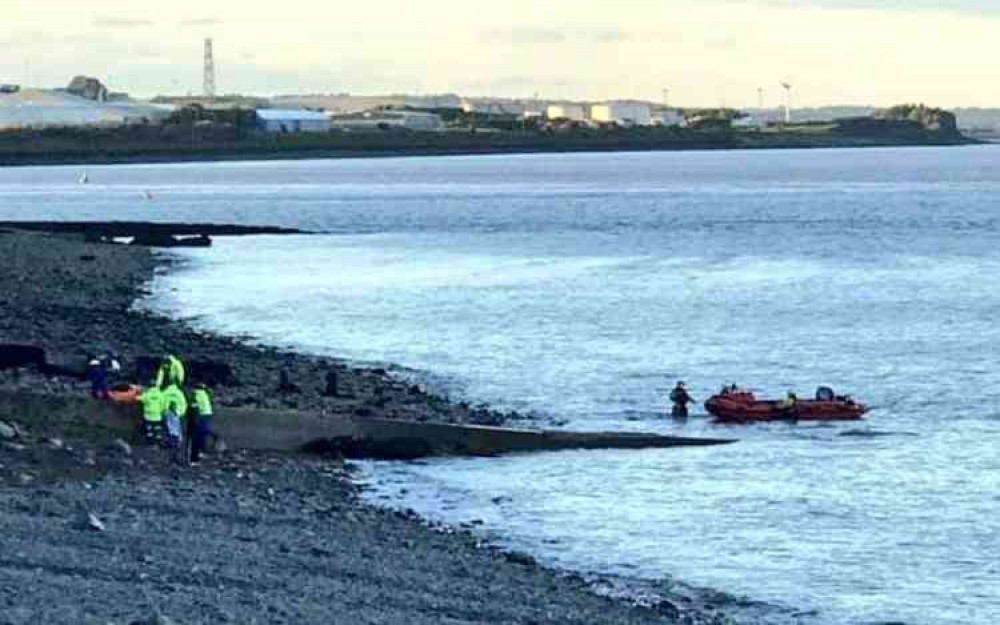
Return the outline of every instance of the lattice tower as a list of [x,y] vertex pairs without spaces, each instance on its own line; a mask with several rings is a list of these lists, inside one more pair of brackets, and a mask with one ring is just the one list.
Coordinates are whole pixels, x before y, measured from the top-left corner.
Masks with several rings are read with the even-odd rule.
[[204,45],[204,77],[203,88],[204,96],[208,98],[215,98],[216,92],[215,67],[213,49],[213,39],[207,38]]

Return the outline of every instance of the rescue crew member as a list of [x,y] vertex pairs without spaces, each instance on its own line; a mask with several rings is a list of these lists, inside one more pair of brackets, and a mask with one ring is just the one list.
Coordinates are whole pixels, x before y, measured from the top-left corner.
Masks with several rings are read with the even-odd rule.
[[791,412],[796,407],[797,401],[797,395],[793,392],[789,391],[786,397],[778,402],[777,406],[779,409],[787,412]]
[[198,383],[193,393],[194,411],[194,429],[191,458],[192,464],[196,464],[205,450],[208,436],[216,436],[211,428],[211,419],[214,412],[211,392],[204,383]]
[[689,394],[683,381],[678,381],[677,384],[670,393],[670,399],[673,404],[671,414],[675,418],[688,418],[688,411],[687,404],[694,403],[694,399]]
[[174,385],[181,387],[184,385],[186,374],[185,368],[181,360],[173,354],[167,354],[163,359],[156,373],[156,380],[157,386]]
[[93,398],[103,400],[109,400],[109,394],[108,371],[103,362],[95,356],[90,356],[88,360],[86,372],[89,381],[91,385],[91,394]]
[[163,421],[166,410],[166,399],[162,390],[158,386],[152,385],[141,393],[137,399],[142,406],[143,424],[143,431],[146,442],[150,444],[154,444],[163,440]]

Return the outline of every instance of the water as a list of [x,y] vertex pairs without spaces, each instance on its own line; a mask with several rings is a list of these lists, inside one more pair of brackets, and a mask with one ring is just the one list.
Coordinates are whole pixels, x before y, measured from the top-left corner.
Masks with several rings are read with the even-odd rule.
[[[252,334],[263,341],[365,361],[394,362],[433,374],[455,395],[566,420],[568,428],[639,430],[741,438],[740,444],[721,448],[633,452],[581,452],[374,466],[376,494],[440,519],[457,522],[481,519],[484,532],[556,566],[652,578],[665,575],[818,613],[819,623],[992,624],[1000,614],[997,566],[1000,465],[993,442],[1000,433],[1000,331],[993,320],[1000,307],[1000,242],[995,202],[1000,186],[1000,148],[530,156],[87,168],[91,185],[76,185],[82,168],[0,169],[0,218],[203,220],[293,226],[324,231],[321,236],[219,240],[213,249],[181,252],[189,264],[157,282],[155,306],[219,331]],[[681,425],[662,419],[666,388],[682,377],[701,400],[722,383],[737,382],[776,396],[791,388],[808,395],[821,382],[852,393],[875,407],[862,425],[720,427],[701,417]]]

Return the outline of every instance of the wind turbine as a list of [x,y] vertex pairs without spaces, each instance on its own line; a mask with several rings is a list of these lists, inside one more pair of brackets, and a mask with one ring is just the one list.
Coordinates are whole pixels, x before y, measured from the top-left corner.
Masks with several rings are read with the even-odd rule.
[[785,115],[785,123],[788,124],[791,122],[791,110],[792,90],[792,86],[789,82],[781,81],[780,84],[784,88],[786,92]]

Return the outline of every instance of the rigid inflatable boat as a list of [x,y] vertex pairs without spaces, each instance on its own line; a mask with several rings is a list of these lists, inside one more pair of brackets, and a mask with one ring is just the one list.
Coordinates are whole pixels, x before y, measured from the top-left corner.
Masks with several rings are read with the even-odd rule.
[[822,421],[859,420],[868,409],[865,405],[857,402],[848,396],[836,396],[828,387],[822,387],[817,391],[816,399],[797,399],[793,402],[757,399],[751,391],[730,391],[712,396],[705,403],[706,410],[720,422],[744,423],[762,421],[790,420],[795,421]]

